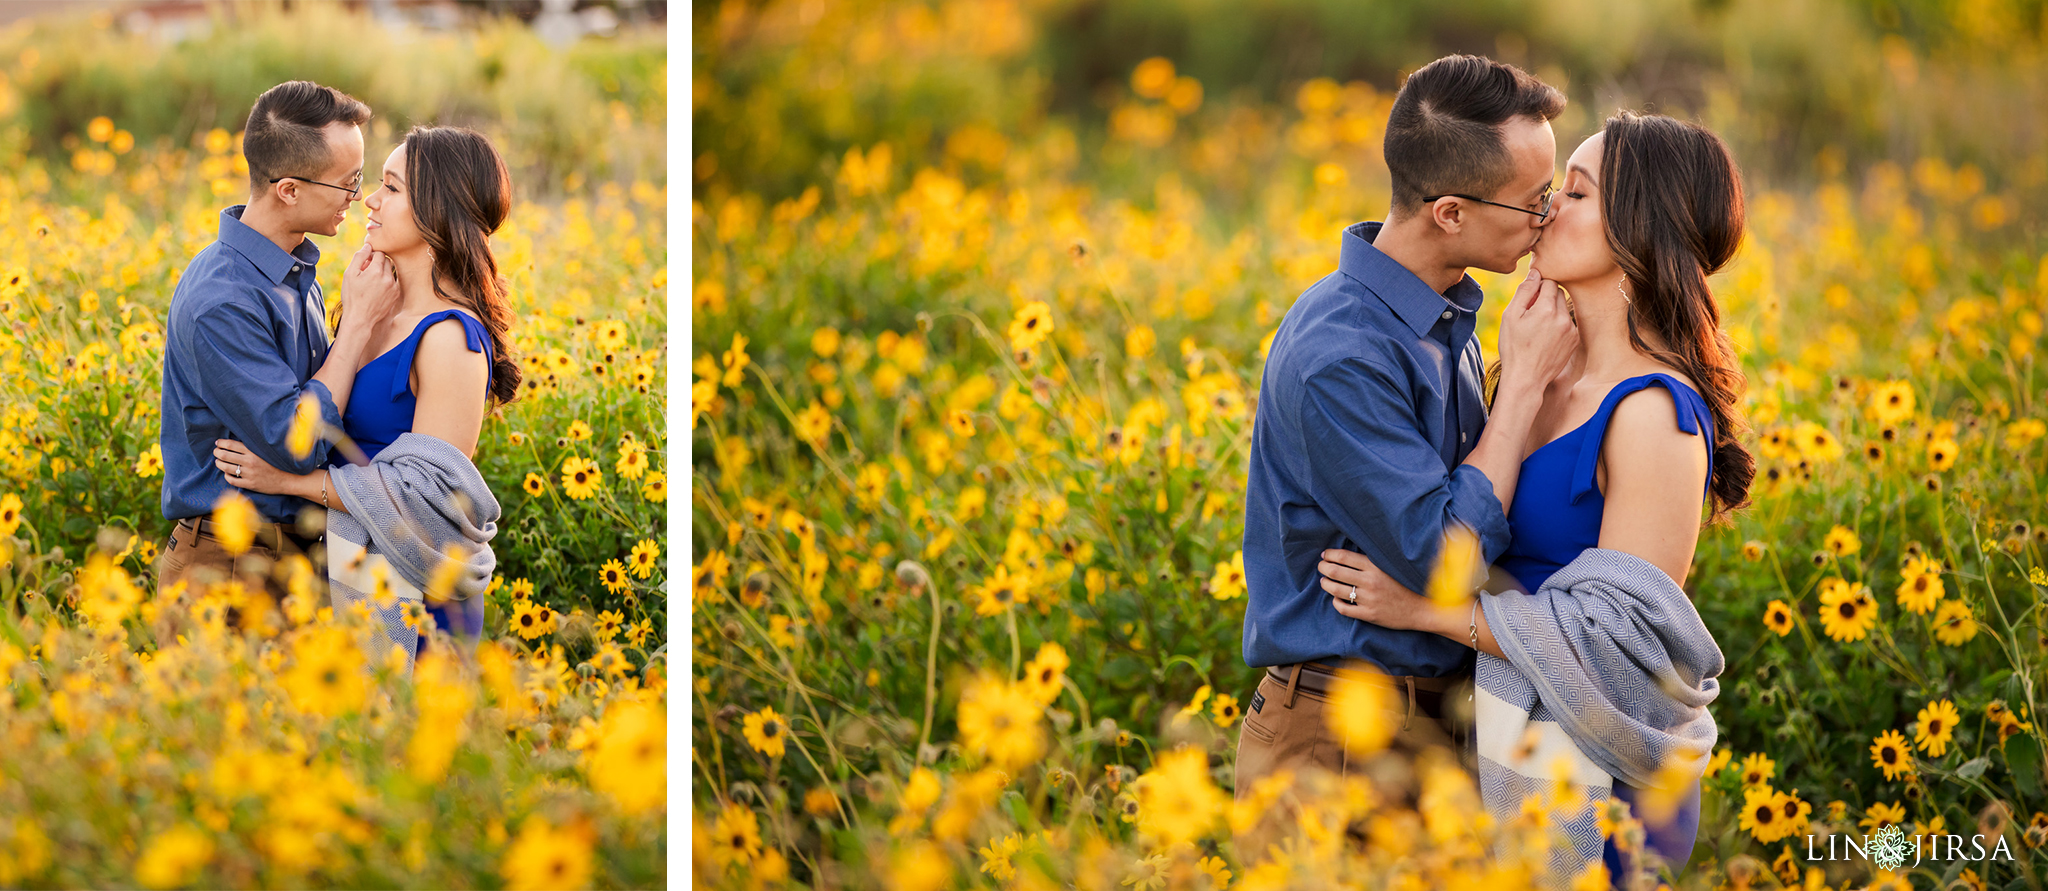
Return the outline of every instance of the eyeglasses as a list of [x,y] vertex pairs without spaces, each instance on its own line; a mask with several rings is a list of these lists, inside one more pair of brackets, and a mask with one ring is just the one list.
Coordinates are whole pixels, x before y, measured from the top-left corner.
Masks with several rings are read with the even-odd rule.
[[1556,192],[1547,188],[1539,200],[1541,210],[1537,211],[1517,206],[1500,203],[1464,194],[1450,193],[1423,197],[1423,202],[1432,202],[1445,197],[1455,197],[1480,203],[1508,209],[1536,216],[1539,221],[1546,221],[1551,212],[1552,200]]
[[360,196],[362,180],[358,179],[353,187],[330,184],[304,177],[288,175],[270,180],[271,185],[289,178],[290,179],[335,189],[349,193],[352,199]]

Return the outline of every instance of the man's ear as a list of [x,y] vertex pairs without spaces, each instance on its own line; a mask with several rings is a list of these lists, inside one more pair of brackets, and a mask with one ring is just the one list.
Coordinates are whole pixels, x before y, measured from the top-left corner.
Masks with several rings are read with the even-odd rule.
[[1426,205],[1425,209],[1436,226],[1446,234],[1455,237],[1462,232],[1462,202],[1454,197],[1447,197]]

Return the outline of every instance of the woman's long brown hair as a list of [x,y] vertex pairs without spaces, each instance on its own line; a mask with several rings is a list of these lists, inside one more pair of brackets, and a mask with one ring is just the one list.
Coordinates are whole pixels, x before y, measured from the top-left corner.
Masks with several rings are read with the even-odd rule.
[[511,320],[507,283],[500,273],[489,240],[510,213],[511,189],[508,167],[483,134],[459,127],[415,127],[405,135],[407,181],[411,188],[411,208],[418,228],[432,252],[434,289],[439,296],[477,316],[489,331],[492,349],[490,394],[500,406],[515,399],[523,375],[511,353],[507,333]]
[[[1631,341],[1638,350],[1685,373],[1698,387],[1712,411],[1714,428],[1711,492],[1716,503],[1710,517],[1717,521],[1748,503],[1748,491],[1755,474],[1755,460],[1739,440],[1747,428],[1737,409],[1745,384],[1732,343],[1720,326],[1719,309],[1706,279],[1730,262],[1742,241],[1745,211],[1740,174],[1723,141],[1702,126],[1659,115],[1642,115],[1624,111],[1606,121],[1600,177],[1607,241],[1628,279],[1632,299],[1627,312]],[[1641,335],[1645,327],[1670,349],[1653,348]]]

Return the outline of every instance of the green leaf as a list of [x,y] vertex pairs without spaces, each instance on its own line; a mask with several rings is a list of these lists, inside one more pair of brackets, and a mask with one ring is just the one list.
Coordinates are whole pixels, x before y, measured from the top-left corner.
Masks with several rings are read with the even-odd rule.
[[1956,777],[1966,780],[1973,780],[1983,775],[1991,765],[1991,760],[1987,757],[1978,757],[1963,764],[1956,771]]
[[2042,751],[2039,738],[2029,733],[2022,733],[2009,738],[2002,749],[2016,789],[2024,795],[2031,797],[2041,795],[2042,765]]
[[1109,660],[1103,667],[1102,675],[1105,680],[1120,683],[1135,680],[1145,672],[1145,667],[1139,660],[1129,655],[1120,655]]

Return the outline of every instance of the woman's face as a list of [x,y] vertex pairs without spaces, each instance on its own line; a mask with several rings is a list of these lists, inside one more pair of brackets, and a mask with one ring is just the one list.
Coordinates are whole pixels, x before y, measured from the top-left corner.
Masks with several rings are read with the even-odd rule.
[[1612,275],[1618,268],[1607,240],[1599,184],[1596,179],[1602,160],[1604,133],[1596,133],[1581,144],[1568,160],[1563,185],[1553,200],[1551,217],[1545,226],[1532,254],[1532,265],[1546,278],[1567,286],[1576,283],[1588,283]]
[[372,250],[395,256],[426,248],[411,207],[409,185],[405,180],[406,150],[402,143],[392,151],[382,169],[378,188],[363,200],[369,209],[366,241]]

